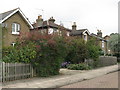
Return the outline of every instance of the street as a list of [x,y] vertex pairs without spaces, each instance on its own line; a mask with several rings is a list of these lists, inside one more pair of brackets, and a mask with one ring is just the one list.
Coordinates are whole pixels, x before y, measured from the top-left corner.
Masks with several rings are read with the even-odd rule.
[[[118,72],[114,72],[103,76],[98,77],[93,79],[87,80],[80,82],[68,85],[61,87],[59,88],[118,88]],[[119,72],[120,74],[120,71]]]

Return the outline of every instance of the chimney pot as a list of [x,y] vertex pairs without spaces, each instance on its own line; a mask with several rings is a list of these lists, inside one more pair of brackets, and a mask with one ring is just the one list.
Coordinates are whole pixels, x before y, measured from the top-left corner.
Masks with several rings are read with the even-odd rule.
[[97,34],[98,37],[102,37],[102,33],[101,30],[96,30],[98,31]]
[[54,23],[55,21],[55,20],[52,16],[49,20],[49,21]]
[[75,21],[74,23],[73,21],[72,30],[75,31],[77,26]]
[[40,15],[39,14],[38,19],[42,19],[42,15]]
[[38,19],[36,19],[37,26],[42,26],[43,22],[42,15],[40,15],[39,14]]
[[76,25],[76,22],[73,22],[73,25]]

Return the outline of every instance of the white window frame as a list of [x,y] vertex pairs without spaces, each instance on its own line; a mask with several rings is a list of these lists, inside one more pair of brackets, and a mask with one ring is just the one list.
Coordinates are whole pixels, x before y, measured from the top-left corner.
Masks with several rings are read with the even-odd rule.
[[84,40],[87,41],[87,35],[88,34],[84,33]]
[[49,28],[48,34],[53,34],[54,30],[51,28]]
[[102,48],[104,48],[104,41],[102,41]]
[[[12,23],[12,34],[20,34],[20,24],[16,23]],[[14,30],[13,31],[13,29],[14,29]]]
[[12,42],[14,43],[12,43],[10,44],[14,47],[16,43]]
[[59,35],[62,36],[62,31],[59,30]]
[[69,34],[71,33],[67,32],[67,36],[71,36]]

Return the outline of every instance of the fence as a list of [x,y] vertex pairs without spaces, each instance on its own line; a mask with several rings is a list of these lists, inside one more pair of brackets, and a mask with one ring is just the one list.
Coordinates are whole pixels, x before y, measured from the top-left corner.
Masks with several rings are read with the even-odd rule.
[[8,63],[0,62],[0,69],[3,69],[1,71],[3,72],[0,74],[1,82],[10,81],[21,79],[24,79],[33,77],[33,69],[31,65],[31,64],[16,63]]

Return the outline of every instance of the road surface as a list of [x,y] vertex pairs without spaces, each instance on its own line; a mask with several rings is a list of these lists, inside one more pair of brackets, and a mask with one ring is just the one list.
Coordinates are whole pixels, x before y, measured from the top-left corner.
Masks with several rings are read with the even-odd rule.
[[[80,82],[68,85],[67,85],[59,88],[118,88],[118,72],[114,72],[103,76],[98,77],[93,79],[87,80]],[[120,70],[119,73],[120,75]]]

